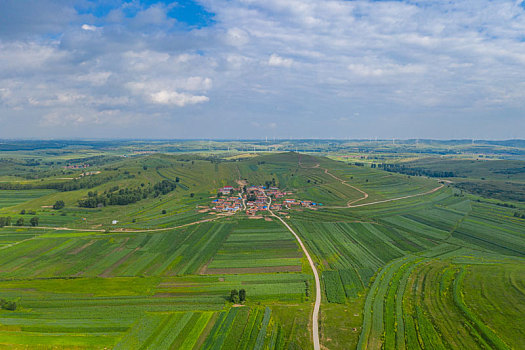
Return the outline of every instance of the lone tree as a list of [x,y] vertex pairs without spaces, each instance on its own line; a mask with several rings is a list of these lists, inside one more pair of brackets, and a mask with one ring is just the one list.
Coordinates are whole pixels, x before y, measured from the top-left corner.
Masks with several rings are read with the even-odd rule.
[[19,218],[16,223],[16,226],[23,226],[24,224],[24,218]]
[[58,202],[57,200],[53,206],[53,209],[57,210],[61,209],[65,207],[65,204],[63,200],[58,200]]
[[246,301],[246,293],[245,289],[240,289],[239,292],[239,300],[242,304],[243,303]]
[[38,226],[39,222],[39,218],[36,216],[35,216],[31,218],[30,221],[31,226],[36,227],[34,226]]
[[0,227],[9,226],[10,224],[10,217],[0,217]]
[[236,289],[232,289],[230,295],[230,301],[233,303],[239,303],[239,293]]

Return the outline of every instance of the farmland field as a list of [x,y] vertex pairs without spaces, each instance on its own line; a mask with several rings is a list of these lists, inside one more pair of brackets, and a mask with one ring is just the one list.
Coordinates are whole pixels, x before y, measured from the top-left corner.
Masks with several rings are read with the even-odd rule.
[[14,206],[18,204],[26,202],[32,199],[42,197],[50,194],[54,192],[53,190],[40,189],[36,190],[29,190],[25,191],[11,190],[0,190],[0,208]]
[[[312,311],[316,297],[314,272],[294,235],[269,211],[250,216],[242,210],[234,214],[213,211],[210,204],[220,187],[274,184],[290,198],[319,203],[311,207],[298,205],[273,211],[297,232],[313,260],[321,282],[319,329],[321,349],[525,349],[525,208],[521,202],[477,195],[436,178],[403,174],[371,166],[293,152],[260,154],[189,153],[116,156],[116,150],[54,155],[39,151],[46,161],[31,171],[24,166],[29,151],[14,152],[1,173],[0,208],[0,268],[0,348],[29,349],[312,349]],[[523,164],[517,161],[499,163],[494,167],[477,165],[474,175],[493,176],[493,181],[505,181],[502,172],[515,172]],[[141,193],[124,204],[79,205],[87,199]],[[65,169],[62,162],[93,156],[92,175],[81,175],[84,170]],[[433,172],[439,169],[432,160],[406,162]],[[451,163],[458,172],[468,173],[469,165],[457,160]],[[170,191],[153,190],[164,180],[173,185]],[[232,297],[232,291],[245,290],[246,301]],[[512,182],[521,182],[521,174],[510,174]],[[58,201],[64,201],[64,208],[51,208]],[[31,226],[31,218],[38,217],[36,225]]]

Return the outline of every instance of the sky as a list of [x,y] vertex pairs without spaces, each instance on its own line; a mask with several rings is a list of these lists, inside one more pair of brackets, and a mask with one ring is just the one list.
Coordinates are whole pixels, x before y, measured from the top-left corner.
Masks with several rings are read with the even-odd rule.
[[107,0],[0,0],[0,138],[163,138],[241,139],[266,138],[367,138],[502,139],[525,138],[525,0],[419,0],[399,1],[271,0],[123,1]]

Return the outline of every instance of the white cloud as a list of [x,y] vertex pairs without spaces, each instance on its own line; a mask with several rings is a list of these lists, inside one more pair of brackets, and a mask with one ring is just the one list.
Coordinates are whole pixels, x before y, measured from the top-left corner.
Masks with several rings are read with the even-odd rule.
[[100,86],[105,84],[111,75],[111,72],[107,72],[101,71],[103,72],[90,72],[90,73],[78,76],[77,79],[82,82],[87,82],[93,85],[94,86]]
[[158,92],[150,94],[151,100],[155,103],[169,105],[176,105],[180,107],[184,107],[186,105],[196,104],[206,102],[210,99],[206,96],[202,96],[192,95],[184,93],[179,93],[175,91],[169,91],[163,90]]
[[281,57],[276,54],[272,54],[268,60],[268,65],[272,66],[291,67],[294,62],[294,60],[289,58],[285,58]]
[[202,90],[208,90],[212,88],[212,81],[210,78],[196,77],[191,77],[186,80],[184,87],[187,90],[195,91]]
[[45,127],[54,126],[68,126],[82,124],[86,123],[87,119],[83,116],[79,114],[72,114],[56,112],[53,112],[48,114],[44,115],[40,123],[41,126],[47,126]]
[[87,31],[96,31],[98,28],[97,27],[93,25],[84,24],[80,27],[84,30]]
[[249,34],[245,31],[239,28],[232,28],[227,31],[225,39],[227,44],[234,46],[238,46],[239,47],[247,44],[250,40]]
[[360,76],[367,77],[383,77],[389,75],[412,74],[419,74],[424,73],[426,68],[422,65],[412,65],[414,64],[402,65],[394,64],[385,62],[381,64],[352,64],[354,63],[348,65],[348,69],[353,73]]

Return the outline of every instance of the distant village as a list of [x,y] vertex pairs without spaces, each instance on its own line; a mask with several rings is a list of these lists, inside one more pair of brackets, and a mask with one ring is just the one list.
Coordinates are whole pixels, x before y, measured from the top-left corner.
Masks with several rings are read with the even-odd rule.
[[212,200],[211,209],[216,212],[224,212],[235,213],[243,210],[248,216],[255,216],[265,211],[272,210],[278,211],[291,209],[297,207],[313,208],[322,204],[309,201],[300,201],[289,197],[294,193],[287,191],[282,191],[277,187],[255,186],[244,186],[237,188],[230,186],[225,186],[217,190],[217,198]]

